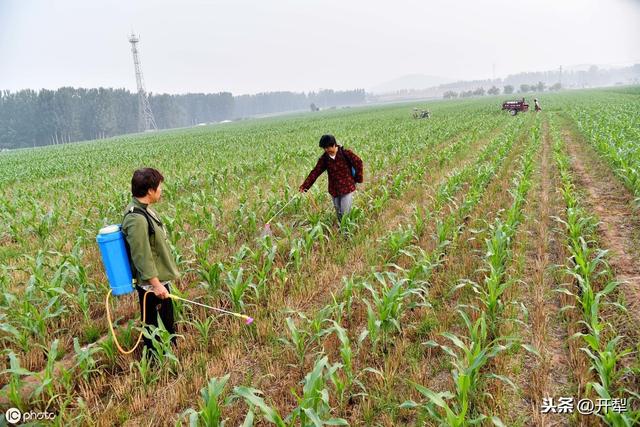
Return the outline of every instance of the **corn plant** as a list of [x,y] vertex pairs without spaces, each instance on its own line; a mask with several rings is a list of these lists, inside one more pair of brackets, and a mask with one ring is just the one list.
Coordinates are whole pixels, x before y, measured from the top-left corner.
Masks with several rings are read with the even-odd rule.
[[362,331],[359,337],[360,344],[368,337],[375,351],[380,340],[385,344],[388,336],[392,331],[401,332],[400,320],[405,309],[420,306],[427,306],[424,295],[424,291],[420,289],[409,288],[407,279],[399,278],[395,273],[375,273],[374,275],[379,285],[377,289],[368,283],[364,283],[364,287],[371,294],[371,301],[364,300],[367,307],[367,328]]
[[354,236],[360,225],[364,219],[364,211],[357,206],[353,206],[351,210],[347,214],[342,216],[340,223],[340,231],[343,236],[350,237]]
[[191,320],[186,322],[190,325],[197,331],[198,331],[200,343],[202,347],[207,348],[211,343],[212,327],[214,323],[214,318],[209,316],[205,316],[202,320],[198,319],[197,317]]
[[332,306],[328,305],[317,311],[314,317],[307,317],[304,313],[298,312],[294,312],[300,319],[301,327],[297,326],[293,319],[289,316],[286,320],[287,327],[289,332],[289,338],[279,338],[279,341],[292,350],[296,356],[300,366],[304,365],[304,359],[310,348],[317,342],[320,337],[331,331],[324,329],[324,325],[328,320],[329,314],[332,310]]
[[105,357],[107,361],[109,366],[114,366],[116,363],[118,355],[118,351],[112,336],[108,335],[104,340],[100,341],[98,345],[101,351],[103,356]]
[[491,336],[496,336],[498,325],[504,306],[504,302],[502,296],[508,287],[512,284],[512,280],[504,280],[507,266],[507,262],[510,258],[510,238],[505,229],[505,225],[497,218],[495,222],[491,227],[491,237],[486,240],[487,251],[485,257],[488,272],[484,279],[484,283],[478,284],[470,281],[466,281],[478,295],[478,299],[481,303],[486,313],[490,329]]
[[353,303],[354,293],[357,289],[353,276],[349,277],[343,275],[342,280],[343,285],[339,295],[339,299],[344,305],[344,309],[347,319],[351,317]]
[[100,372],[97,362],[94,357],[97,353],[101,352],[101,348],[96,346],[89,345],[84,348],[80,346],[78,339],[74,336],[73,344],[76,358],[75,367],[77,373],[82,377],[85,382],[89,380],[89,376],[93,373]]
[[392,261],[407,251],[403,250],[412,243],[416,238],[414,230],[410,227],[399,226],[395,231],[389,233],[385,238],[381,239],[387,246],[389,253],[388,261]]
[[310,332],[300,328],[299,329],[291,317],[287,317],[286,322],[289,333],[289,338],[279,338],[279,341],[292,350],[296,356],[299,366],[302,366],[308,349],[312,343],[310,336]]
[[303,259],[304,253],[304,249],[305,243],[303,239],[298,238],[291,241],[291,247],[289,253],[289,259],[293,265],[296,272],[299,272],[302,266]]
[[158,328],[151,325],[146,326],[142,329],[145,337],[152,343],[153,353],[159,363],[161,368],[167,368],[170,372],[175,374],[180,363],[173,351],[173,343],[177,337],[183,338],[181,335],[171,333],[167,331],[158,314]]
[[[488,417],[473,410],[473,401],[480,395],[488,395],[488,393],[480,393],[481,381],[485,378],[496,378],[515,388],[514,384],[508,378],[494,374],[485,374],[481,372],[482,367],[499,354],[512,346],[512,342],[505,339],[497,339],[489,342],[487,323],[485,316],[482,312],[476,321],[472,322],[465,311],[457,309],[467,328],[468,337],[460,337],[448,332],[440,334],[453,344],[454,348],[432,341],[423,343],[430,347],[439,347],[448,355],[453,366],[452,376],[455,387],[455,393],[448,392],[435,392],[419,384],[413,384],[417,391],[424,396],[427,400],[421,403],[410,401],[404,402],[400,407],[411,409],[420,409],[442,425],[455,426],[464,426],[481,423]],[[494,416],[491,420],[495,425],[502,425],[501,421]]]
[[298,407],[294,409],[287,418],[288,423],[291,425],[309,426],[314,425],[348,425],[345,419],[337,418],[331,418],[331,408],[329,404],[329,392],[326,386],[330,376],[329,371],[330,367],[327,356],[325,356],[317,360],[311,372],[306,375],[303,381],[303,386],[302,395],[298,396],[295,392],[294,394],[298,401]]
[[245,418],[243,426],[253,426],[255,414],[254,414],[256,407],[267,422],[274,424],[278,427],[288,427],[289,425],[275,409],[267,404],[261,396],[262,392],[256,389],[242,386],[243,387],[235,387],[233,392],[236,397],[241,398],[246,402],[250,409]]
[[55,386],[55,382],[56,374],[54,370],[57,359],[60,355],[59,346],[59,339],[55,339],[51,344],[49,348],[42,346],[47,355],[47,358],[44,370],[37,375],[39,382],[32,396],[37,397],[41,397],[41,401],[47,402],[57,397]]
[[256,276],[258,280],[258,288],[263,288],[266,284],[272,273],[275,264],[275,260],[278,250],[277,246],[274,242],[272,237],[268,235],[258,241],[260,247],[260,251],[257,251],[254,256],[254,263],[256,267]]
[[244,279],[244,269],[240,267],[233,271],[228,271],[225,281],[225,285],[227,290],[226,295],[229,299],[235,311],[243,311],[245,304],[244,297],[245,299],[245,293],[248,289],[252,289],[257,294],[257,290],[255,284],[252,282],[253,276],[251,275]]
[[303,247],[305,253],[310,253],[316,243],[318,243],[321,248],[324,247],[325,241],[326,243],[329,239],[325,232],[325,227],[321,224],[317,224],[304,233],[303,238]]
[[[331,365],[329,369],[329,378],[334,385],[337,393],[340,406],[343,407],[346,398],[350,399],[356,396],[366,396],[366,388],[359,378],[361,373],[371,372],[382,375],[379,371],[369,367],[366,368],[358,374],[355,373],[353,363],[353,352],[350,340],[346,329],[342,328],[337,321],[332,321],[333,326],[331,329],[336,335],[340,343],[339,354],[340,352],[341,363],[337,364]],[[361,392],[353,394],[353,385],[358,387]]]
[[154,357],[145,345],[142,351],[141,359],[130,362],[130,372],[136,371],[140,377],[142,385],[145,391],[147,390],[160,379],[159,373],[154,365]]
[[[5,333],[0,339],[0,340],[9,342],[15,345],[19,348],[24,352],[28,352],[30,345],[30,336],[22,332],[22,327],[19,329],[11,324],[3,318],[7,315],[2,314],[0,325],[0,331]],[[10,297],[11,299],[16,298],[11,294],[5,292],[5,298]]]
[[196,268],[196,272],[201,279],[201,284],[208,289],[210,294],[215,294],[219,288],[221,280],[221,276],[224,270],[224,265],[220,262],[213,262],[209,261],[208,256],[212,243],[212,239],[209,238],[204,240],[201,244],[194,244],[194,250],[196,254],[198,265]]
[[9,381],[7,385],[7,397],[11,403],[20,409],[24,409],[25,407],[21,391],[24,383],[22,377],[33,375],[33,372],[21,367],[19,359],[13,351],[10,351],[8,355],[10,364],[9,369],[2,370],[2,374],[10,374]]
[[331,417],[331,409],[329,401],[329,391],[327,387],[336,370],[341,368],[341,364],[329,365],[327,355],[317,359],[311,372],[307,373],[303,381],[303,387],[301,396],[292,391],[298,403],[288,416],[283,418],[275,409],[267,404],[261,396],[262,392],[256,389],[247,387],[234,387],[234,398],[242,398],[250,408],[243,425],[253,425],[254,412],[256,408],[264,419],[269,422],[281,427],[296,426],[306,427],[328,425],[348,425],[345,419]]
[[220,399],[231,374],[228,374],[220,378],[215,377],[211,378],[207,386],[202,388],[200,391],[202,401],[199,406],[199,411],[190,408],[182,413],[182,417],[189,416],[189,423],[191,427],[206,426],[224,426],[227,422],[223,419],[222,410],[223,406]]

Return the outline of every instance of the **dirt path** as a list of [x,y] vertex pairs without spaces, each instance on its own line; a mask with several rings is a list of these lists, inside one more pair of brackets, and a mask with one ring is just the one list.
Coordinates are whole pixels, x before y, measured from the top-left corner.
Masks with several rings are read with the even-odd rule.
[[562,136],[566,143],[567,150],[572,160],[571,166],[573,170],[577,187],[583,190],[586,197],[585,201],[591,211],[597,215],[599,221],[598,230],[604,248],[609,250],[609,261],[617,279],[621,284],[618,289],[624,297],[629,319],[634,323],[627,325],[630,331],[637,331],[640,327],[640,262],[639,251],[640,219],[633,208],[633,196],[617,179],[608,165],[604,163],[573,128],[565,122],[562,131]]
[[541,153],[538,159],[538,170],[534,176],[536,180],[536,187],[529,198],[528,225],[523,231],[526,235],[526,257],[524,273],[527,287],[523,302],[527,305],[530,315],[530,340],[539,352],[541,357],[537,358],[529,354],[525,355],[525,375],[519,379],[523,384],[530,405],[531,425],[540,426],[569,426],[569,417],[556,414],[541,414],[540,409],[544,397],[570,396],[570,376],[569,359],[565,345],[567,338],[567,331],[559,313],[561,306],[561,295],[553,291],[560,286],[553,274],[553,266],[561,264],[564,259],[561,234],[552,217],[561,217],[562,200],[556,190],[559,186],[559,179],[552,155],[552,144],[546,119],[543,124]]

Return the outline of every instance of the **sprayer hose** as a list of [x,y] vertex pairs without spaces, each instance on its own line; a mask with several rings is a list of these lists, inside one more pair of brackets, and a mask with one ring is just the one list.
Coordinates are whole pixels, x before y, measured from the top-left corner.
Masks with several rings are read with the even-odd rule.
[[[132,353],[138,346],[141,340],[143,335],[144,329],[141,330],[136,342],[134,346],[130,350],[126,351],[122,348],[119,342],[115,333],[111,317],[110,305],[109,304],[110,296],[112,291],[111,288],[107,294],[105,304],[106,308],[107,318],[110,330],[117,348],[121,353],[126,355]],[[146,317],[146,302],[148,294],[152,291],[146,291],[143,297],[142,317],[143,329]]]

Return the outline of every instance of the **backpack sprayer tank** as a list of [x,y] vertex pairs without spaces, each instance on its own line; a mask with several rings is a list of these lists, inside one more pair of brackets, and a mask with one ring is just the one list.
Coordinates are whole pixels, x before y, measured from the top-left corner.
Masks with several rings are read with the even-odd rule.
[[128,294],[134,291],[132,283],[133,279],[129,260],[125,244],[125,237],[119,225],[110,225],[100,229],[96,239],[99,246],[105,270],[113,295],[118,296]]

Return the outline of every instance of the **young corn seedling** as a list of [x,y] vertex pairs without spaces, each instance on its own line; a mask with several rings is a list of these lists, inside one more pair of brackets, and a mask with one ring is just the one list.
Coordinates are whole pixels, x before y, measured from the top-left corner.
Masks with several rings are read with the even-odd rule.
[[194,427],[201,426],[223,426],[227,423],[223,418],[222,411],[223,405],[220,399],[231,374],[228,374],[220,378],[215,377],[211,378],[207,386],[202,388],[200,392],[202,400],[199,406],[199,411],[190,408],[183,412],[181,417],[189,416],[189,424]]
[[327,381],[331,376],[330,369],[338,369],[329,365],[327,355],[316,361],[313,370],[306,375],[303,381],[303,388],[301,397],[294,393],[298,401],[298,407],[294,409],[287,418],[288,425],[314,426],[323,425],[348,425],[345,419],[337,418],[331,418],[331,408],[329,402],[329,392],[327,388]]
[[80,345],[78,340],[75,336],[73,342],[76,359],[75,369],[77,374],[79,374],[86,383],[89,379],[89,376],[93,373],[100,372],[97,362],[93,356],[100,352],[102,348],[90,345],[83,348]]
[[484,279],[484,284],[479,284],[468,281],[462,284],[469,284],[478,296],[478,299],[481,303],[486,314],[491,337],[495,337],[498,331],[499,323],[504,306],[502,298],[503,294],[511,284],[512,280],[504,280],[508,260],[510,259],[510,238],[505,229],[505,225],[497,218],[495,222],[491,227],[491,237],[486,240],[487,251],[485,257],[485,262],[487,265],[487,274]]
[[431,213],[428,211],[425,213],[423,208],[417,205],[413,214],[413,227],[414,235],[416,239],[423,235],[429,222],[431,218]]
[[212,327],[214,323],[214,318],[209,316],[205,316],[202,320],[195,318],[192,320],[186,322],[190,325],[199,333],[199,339],[200,343],[203,348],[208,348],[211,344]]
[[[331,329],[336,335],[340,342],[339,353],[340,351],[341,362],[330,366],[329,371],[329,376],[335,387],[340,405],[340,407],[344,407],[346,399],[350,401],[353,397],[366,395],[366,389],[363,383],[359,379],[360,374],[356,375],[354,371],[353,362],[353,352],[350,340],[346,329],[342,328],[337,322],[332,321],[333,326]],[[382,375],[380,372],[372,368],[366,368],[360,373],[371,372]],[[360,393],[354,394],[352,390],[354,385],[359,387]]]
[[201,284],[208,289],[211,295],[215,294],[219,288],[222,274],[224,270],[224,265],[220,262],[210,262],[208,256],[213,239],[207,238],[200,244],[194,243],[194,251],[196,254],[198,265],[196,271],[201,280]]
[[380,240],[385,241],[388,249],[389,257],[384,257],[390,261],[394,260],[402,254],[407,252],[404,249],[412,243],[416,238],[414,231],[411,227],[406,227],[400,226],[398,229],[388,234],[386,238]]
[[360,207],[354,206],[347,214],[343,216],[340,222],[340,232],[346,237],[353,237],[357,231],[364,219],[364,212]]
[[320,223],[310,229],[304,234],[303,238],[304,242],[303,247],[305,253],[310,253],[313,248],[314,244],[318,243],[322,248],[326,242],[328,242],[329,238],[324,232],[324,228]]
[[305,355],[307,354],[307,350],[312,343],[309,332],[297,326],[291,317],[287,317],[286,320],[287,327],[289,331],[289,338],[279,338],[279,341],[292,350],[296,356],[299,366],[303,367]]
[[267,291],[267,283],[272,274],[276,256],[277,254],[277,245],[275,245],[271,236],[266,236],[259,240],[260,250],[256,252],[254,257],[255,273],[257,280],[257,287],[260,292],[260,294],[265,295]]
[[304,249],[305,244],[304,239],[298,238],[293,240],[291,244],[291,248],[289,252],[289,260],[292,262],[296,272],[299,272],[302,266],[303,261]]
[[439,263],[443,261],[444,254],[446,253],[446,248],[451,245],[453,236],[457,235],[462,226],[456,223],[456,219],[450,216],[444,219],[436,219],[436,248],[433,254],[438,254],[434,260]]
[[136,371],[140,377],[142,385],[145,391],[147,390],[160,379],[159,373],[156,369],[153,362],[154,356],[149,351],[147,347],[145,346],[142,351],[142,355],[140,360],[135,360],[130,363],[130,372]]
[[278,340],[288,347],[292,349],[298,360],[299,366],[303,366],[305,356],[313,345],[317,343],[318,339],[331,331],[323,329],[324,324],[329,320],[329,316],[333,307],[328,305],[317,311],[316,315],[312,318],[307,317],[304,313],[298,312],[294,312],[300,319],[301,327],[297,326],[293,319],[289,316],[286,320],[287,327],[289,331],[290,339],[281,338]]
[[[379,291],[370,284],[365,282],[364,288],[368,290],[371,296],[371,301],[364,300],[367,307],[367,328],[360,333],[359,340],[360,344],[368,337],[375,352],[380,339],[386,345],[388,335],[393,331],[401,332],[400,319],[406,308],[429,305],[425,301],[424,290],[409,288],[407,279],[399,278],[395,273],[375,273],[374,276],[378,282]],[[417,302],[411,301],[417,298]]]
[[59,339],[57,339],[52,342],[50,347],[48,348],[41,346],[47,352],[47,358],[45,368],[41,373],[37,375],[40,382],[34,391],[32,397],[41,397],[40,401],[44,402],[48,402],[56,397],[55,382],[56,374],[54,371],[55,365],[57,360],[60,355],[59,348]]
[[227,272],[225,283],[227,289],[226,293],[235,311],[243,311],[245,304],[244,299],[245,293],[248,289],[252,289],[257,294],[257,290],[255,285],[252,281],[253,276],[251,275],[245,279],[244,277],[244,269],[240,267],[233,271]]
[[261,396],[262,392],[259,390],[252,388],[241,386],[233,389],[234,397],[242,398],[250,408],[244,420],[243,427],[249,427],[254,425],[255,409],[257,408],[259,412],[267,422],[274,424],[278,427],[288,427],[291,425],[285,421],[275,409],[267,404]]
[[173,352],[173,341],[179,337],[182,338],[182,336],[177,334],[173,334],[167,331],[158,314],[158,327],[149,326],[143,327],[143,333],[146,338],[151,341],[153,348],[153,354],[159,363],[161,368],[167,368],[169,372],[175,374],[180,364],[179,360]]
[[[2,341],[7,341],[17,346],[22,352],[27,353],[30,347],[30,335],[22,332],[22,325],[19,329],[8,322],[6,315],[2,314],[0,318],[0,331],[5,333],[0,339]],[[7,302],[15,299],[14,295],[5,292],[5,298]]]
[[105,339],[101,341],[98,345],[102,353],[106,359],[109,366],[115,366],[117,359],[118,355],[118,351],[114,341],[112,335],[109,334]]
[[24,383],[22,377],[33,375],[33,372],[21,367],[19,359],[12,350],[8,355],[10,363],[10,368],[2,371],[2,374],[11,374],[7,386],[7,397],[11,403],[20,409],[25,409],[25,403],[23,399],[21,391]]
[[345,311],[347,318],[351,317],[353,301],[354,293],[356,286],[355,282],[353,277],[349,277],[343,276],[342,280],[343,286],[340,295],[340,299],[345,305]]
[[[448,392],[435,392],[418,384],[413,384],[417,391],[427,399],[423,404],[412,401],[405,401],[400,407],[411,409],[419,409],[442,425],[460,427],[469,425],[478,424],[487,419],[486,415],[474,413],[473,402],[478,396],[482,378],[494,378],[516,387],[508,378],[493,374],[482,374],[481,369],[492,359],[510,347],[511,343],[503,339],[488,341],[488,330],[484,312],[473,324],[465,312],[459,309],[458,312],[463,319],[468,331],[468,337],[459,337],[451,333],[440,334],[453,344],[454,348],[432,341],[423,343],[430,347],[439,347],[449,356],[453,367],[452,375],[455,386],[455,394]],[[496,425],[503,425],[499,419],[495,417],[491,419]],[[500,344],[505,341],[506,345]]]

